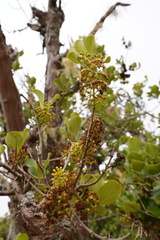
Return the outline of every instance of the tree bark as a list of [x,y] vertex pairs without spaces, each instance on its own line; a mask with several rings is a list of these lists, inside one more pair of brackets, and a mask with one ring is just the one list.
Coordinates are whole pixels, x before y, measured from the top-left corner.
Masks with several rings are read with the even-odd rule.
[[[14,131],[21,131],[25,128],[25,123],[22,109],[22,105],[20,100],[20,96],[17,88],[14,82],[14,81],[11,69],[11,60],[9,54],[8,48],[5,41],[5,37],[0,26],[0,101],[5,119],[6,123],[7,132]],[[10,230],[8,239],[13,239],[13,236],[17,233],[18,229],[18,225],[16,221],[15,216],[17,212],[17,206],[18,202],[14,195],[10,197],[10,202],[9,206],[11,219],[10,220]],[[16,188],[20,188],[18,186],[18,181],[17,183],[14,179],[10,184]]]
[[[45,84],[45,99],[46,101],[50,101],[56,94],[60,94],[60,92],[56,87],[54,81],[60,74],[60,69],[62,68],[61,64],[61,60],[60,49],[61,44],[59,40],[60,31],[62,24],[64,20],[64,14],[61,8],[61,5],[57,6],[56,2],[58,1],[56,0],[49,0],[48,6],[48,10],[46,18],[46,29],[45,44],[47,55],[46,77]],[[43,150],[43,158],[45,159],[47,156],[48,152],[51,152],[53,158],[58,157],[60,157],[61,153],[61,137],[59,133],[59,129],[58,129],[62,122],[62,116],[60,103],[56,102],[54,105],[54,109],[53,110],[55,114],[55,118],[52,123],[52,128],[56,129],[54,130],[54,136],[50,136],[48,133],[47,144],[47,149],[44,145]],[[57,163],[53,162],[51,167],[54,168],[56,164],[57,166],[58,164],[58,160]]]
[[21,131],[23,130],[25,126],[21,103],[19,93],[13,79],[11,68],[11,62],[7,46],[5,42],[5,38],[2,31],[1,26],[0,27],[0,100],[2,107],[3,112],[5,117],[7,132],[14,131]]

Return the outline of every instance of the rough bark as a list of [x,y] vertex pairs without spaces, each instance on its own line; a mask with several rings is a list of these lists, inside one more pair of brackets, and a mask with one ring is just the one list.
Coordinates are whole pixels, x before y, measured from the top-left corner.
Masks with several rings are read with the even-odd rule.
[[[11,58],[10,58],[8,46],[7,46],[5,41],[5,37],[0,26],[0,101],[5,119],[7,132],[14,131],[21,131],[24,129],[25,125],[24,119],[20,97],[19,93],[14,81],[11,68]],[[10,196],[10,202],[9,206],[11,219],[10,220],[10,230],[8,240],[13,238],[13,236],[17,233],[18,229],[18,225],[16,221],[15,216],[17,212],[17,204],[18,202],[15,196]],[[17,188],[18,189],[19,187],[17,182],[13,180],[11,184],[13,188]],[[12,173],[9,177],[13,177]]]
[[11,68],[11,62],[7,46],[5,42],[5,38],[2,31],[1,26],[0,28],[0,100],[2,107],[3,112],[5,117],[7,132],[14,131],[21,131],[25,128],[24,120],[20,98],[19,93],[13,79]]

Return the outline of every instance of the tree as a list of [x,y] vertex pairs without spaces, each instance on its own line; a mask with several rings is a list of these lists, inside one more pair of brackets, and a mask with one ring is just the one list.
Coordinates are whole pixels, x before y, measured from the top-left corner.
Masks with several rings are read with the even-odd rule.
[[[1,125],[2,133],[2,143],[0,150],[2,157],[0,164],[1,169],[0,173],[2,185],[0,192],[0,196],[7,195],[11,198],[10,206],[11,214],[9,239],[29,239],[33,240],[40,239],[71,239],[75,240],[86,239],[124,239],[128,237],[132,239],[144,238],[156,239],[160,236],[159,227],[160,204],[159,199],[159,180],[160,166],[159,161],[160,157],[159,138],[155,133],[147,131],[144,124],[148,116],[153,121],[159,120],[159,116],[152,114],[145,109],[145,102],[143,101],[145,82],[133,84],[133,93],[128,93],[122,86],[115,92],[112,86],[113,82],[124,85],[128,84],[131,72],[138,68],[138,64],[134,63],[127,67],[124,57],[118,59],[115,66],[110,65],[110,57],[105,54],[104,47],[97,44],[94,36],[100,25],[114,10],[118,6],[128,6],[129,4],[118,3],[111,7],[96,26],[88,37],[77,40],[74,44],[74,51],[70,50],[64,54],[60,54],[59,32],[64,19],[64,14],[61,8],[61,1],[49,0],[47,13],[32,7],[33,18],[37,20],[36,24],[27,24],[32,29],[39,32],[44,38],[44,44],[47,54],[45,89],[44,93],[35,88],[36,79],[26,75],[26,82],[28,86],[28,92],[21,103],[20,95],[14,82],[12,73],[19,69],[19,58],[23,52],[13,54],[6,44],[2,29],[0,33],[0,96],[2,111],[4,118]],[[148,99],[158,100],[160,94],[159,85],[152,85],[147,94]],[[80,97],[80,105],[75,104],[78,93]],[[103,234],[107,236],[109,231],[113,237],[102,237]],[[101,220],[105,228],[101,227],[98,220]],[[124,42],[126,48],[130,47]],[[104,169],[99,169],[102,164]],[[95,221],[91,225],[90,221]]]

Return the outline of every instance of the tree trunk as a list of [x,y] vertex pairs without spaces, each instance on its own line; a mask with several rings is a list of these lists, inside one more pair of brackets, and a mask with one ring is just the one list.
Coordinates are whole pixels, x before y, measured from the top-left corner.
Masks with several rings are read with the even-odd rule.
[[[35,199],[28,196],[29,192],[25,194],[20,187],[21,185],[21,179],[18,177],[13,183],[15,190],[15,196],[13,196],[10,205],[12,212],[12,218],[13,222],[11,223],[9,240],[12,240],[14,235],[20,232],[28,234],[30,240],[49,240],[53,239],[66,240],[82,240],[82,238],[71,222],[64,219],[61,223],[50,225],[43,220],[42,215],[41,208]],[[64,20],[64,15],[60,5],[57,7],[57,0],[49,0],[48,8],[48,12],[44,13],[35,8],[32,8],[32,12],[34,9],[34,14],[42,20],[38,22],[43,23],[43,28],[36,28],[41,34],[45,35],[45,45],[47,53],[46,81],[45,84],[45,100],[50,101],[59,91],[54,84],[53,80],[59,76],[61,67],[61,57],[59,51],[61,45],[59,39],[59,35],[62,24]],[[18,91],[13,80],[9,56],[2,31],[0,31],[0,73],[1,71],[0,80],[0,98],[5,118],[6,119],[7,131],[22,131],[24,128],[25,124],[24,124],[22,108]],[[58,128],[62,121],[62,116],[59,102],[54,106],[55,118],[53,121],[54,135],[55,136],[48,134],[48,142],[47,147],[43,149],[43,160],[47,157],[48,152],[52,152],[52,159],[61,155],[61,137],[58,131]],[[30,26],[33,30],[34,25],[30,24]]]
[[[56,94],[60,94],[60,92],[56,87],[53,80],[59,77],[61,67],[61,61],[60,48],[61,44],[59,40],[60,31],[62,24],[64,20],[64,14],[61,8],[61,5],[57,6],[56,1],[52,0],[49,0],[48,7],[48,11],[46,17],[46,31],[45,44],[47,55],[46,77],[45,86],[45,100],[50,101]],[[61,153],[61,138],[58,127],[61,125],[62,121],[62,116],[60,103],[55,103],[54,106],[55,119],[54,119],[52,124],[52,128],[54,128],[54,133],[52,136],[48,133],[47,140],[47,149],[44,145],[43,150],[43,159],[47,158],[48,152],[52,152],[52,158],[60,157]],[[59,164],[57,160],[56,163],[52,161],[52,168]]]
[[5,42],[5,38],[2,31],[0,25],[0,100],[2,107],[3,112],[5,117],[6,123],[7,132],[14,131],[21,131],[23,130],[25,126],[21,103],[19,93],[13,79],[11,68],[11,62],[7,46]]
[[[8,50],[8,48],[5,42],[5,37],[2,31],[1,26],[0,29],[0,102],[2,106],[3,113],[5,117],[7,132],[14,131],[21,131],[24,129],[25,125],[22,107],[18,90],[14,82],[11,69],[11,62]],[[15,216],[17,212],[17,206],[18,202],[14,195],[10,197],[10,202],[9,206],[11,218],[10,225],[10,230],[8,239],[13,239],[13,236],[17,233],[18,229],[18,228]],[[15,187],[12,188],[18,188],[17,182],[13,180],[10,184]]]

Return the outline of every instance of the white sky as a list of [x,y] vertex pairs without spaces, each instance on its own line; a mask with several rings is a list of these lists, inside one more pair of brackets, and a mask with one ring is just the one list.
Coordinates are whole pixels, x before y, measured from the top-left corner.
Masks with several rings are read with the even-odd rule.
[[[122,55],[127,55],[122,44],[122,37],[124,37],[126,41],[132,41],[132,47],[127,56],[127,60],[128,64],[135,61],[141,63],[141,70],[140,70],[133,74],[132,81],[135,82],[144,80],[144,75],[148,76],[152,85],[156,84],[160,78],[160,13],[160,0],[123,0],[122,3],[130,3],[131,7],[117,7],[118,14],[116,17],[112,16],[106,19],[102,29],[96,34],[96,38],[99,44],[105,44],[107,52],[112,58],[114,64],[114,60]],[[24,50],[25,55],[20,58],[23,67],[23,71],[17,75],[23,79],[23,74],[29,74],[36,77],[40,87],[44,77],[45,71],[46,57],[43,55],[36,55],[42,52],[42,45],[38,33],[31,31],[29,28],[25,31],[13,33],[13,31],[25,28],[32,16],[29,4],[33,6],[40,7],[42,10],[47,9],[47,0],[6,0],[0,2],[0,21],[3,30],[6,36],[7,44],[11,44],[13,47],[17,47],[19,51]],[[63,25],[61,33],[61,43],[67,47],[71,39],[77,40],[78,36],[87,36],[93,28],[95,24],[100,18],[107,11],[109,7],[119,1],[113,0],[62,0],[62,2],[65,14],[65,22]],[[5,199],[0,196],[0,217],[7,211],[7,204]]]

